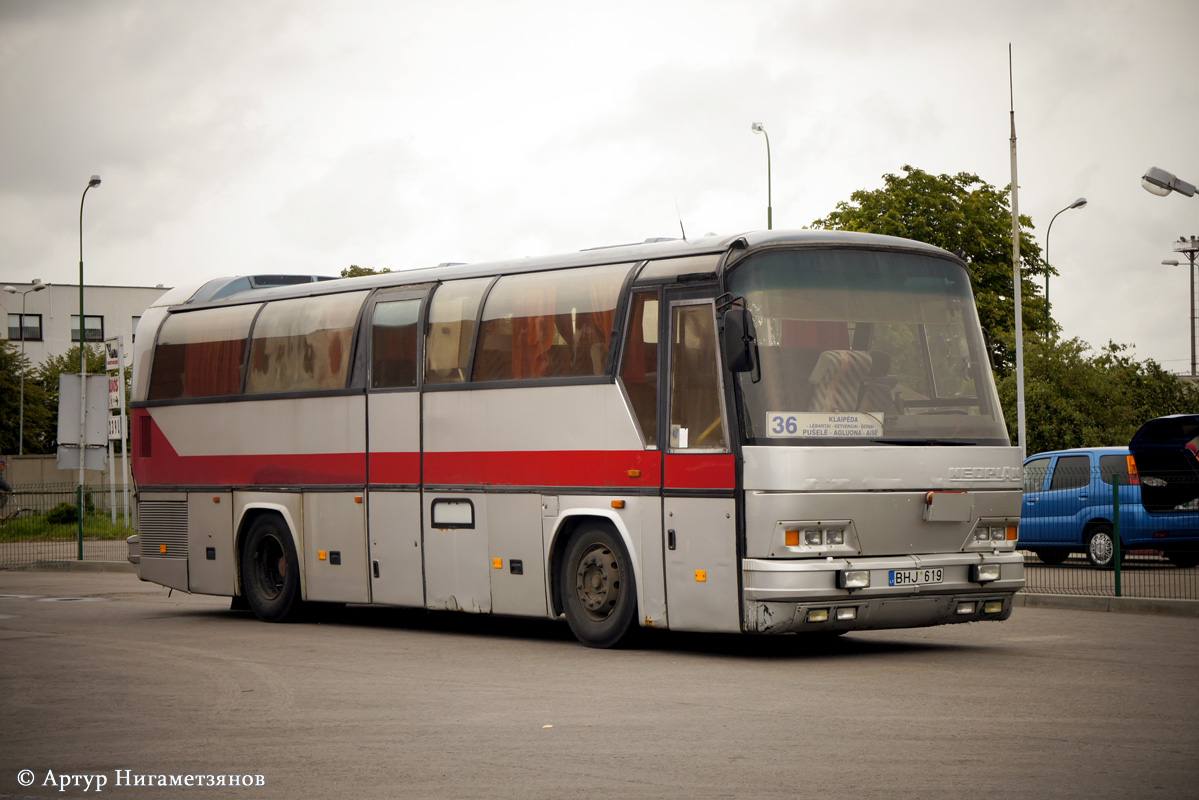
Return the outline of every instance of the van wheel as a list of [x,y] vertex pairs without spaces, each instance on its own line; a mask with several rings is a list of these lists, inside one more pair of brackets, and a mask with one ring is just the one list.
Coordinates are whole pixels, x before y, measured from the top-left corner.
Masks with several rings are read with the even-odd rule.
[[1088,560],[1093,566],[1101,568],[1109,568],[1114,565],[1115,557],[1115,546],[1111,527],[1106,525],[1097,526],[1091,530],[1087,543],[1086,555]]
[[264,514],[256,519],[251,527],[241,554],[241,570],[243,594],[250,609],[261,621],[278,622],[298,616],[301,604],[298,559],[289,529],[283,519],[278,514]]
[[567,622],[575,636],[585,645],[598,648],[614,647],[626,639],[633,629],[636,609],[636,593],[631,562],[618,536],[607,526],[596,523],[584,523],[571,535],[558,575],[559,589]]
[[1070,555],[1070,551],[1065,548],[1040,548],[1032,550],[1040,561],[1047,565],[1059,565],[1065,562]]

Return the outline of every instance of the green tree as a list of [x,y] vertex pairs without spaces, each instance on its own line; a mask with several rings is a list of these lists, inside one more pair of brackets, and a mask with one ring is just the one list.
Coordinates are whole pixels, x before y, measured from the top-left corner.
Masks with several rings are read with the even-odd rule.
[[377,270],[369,267],[361,267],[357,265],[352,265],[347,268],[340,271],[340,277],[356,277],[360,276],[387,273],[391,272],[390,268],[385,268]]
[[36,374],[30,367],[30,359],[21,353],[18,345],[10,341],[0,341],[0,453],[13,454],[20,452],[19,440],[22,429],[21,418],[22,373],[24,373],[24,452],[29,453],[41,453],[41,443],[49,416],[42,387],[36,380]]
[[[1002,377],[1015,369],[1014,334],[1014,305],[1012,283],[1011,213],[1008,188],[1000,190],[971,173],[933,175],[905,164],[903,175],[885,174],[882,189],[854,191],[849,202],[841,201],[827,217],[812,222],[815,228],[868,232],[909,238],[956,252],[967,262],[981,322],[994,350],[996,373]],[[1022,312],[1025,332],[1047,334],[1053,327],[1032,277],[1046,272],[1039,245],[1031,238],[1032,220],[1021,214]]]
[[[1193,413],[1199,406],[1199,389],[1165,370],[1155,360],[1136,361],[1127,353],[1127,346],[1110,342],[1096,353],[1082,340],[1033,337],[1025,339],[1027,451],[1032,453],[1083,446],[1126,446],[1137,429],[1149,419],[1176,413]],[[998,388],[1009,431],[1016,437],[1017,385],[1015,373],[1001,379]]]
[[[43,401],[47,417],[34,442],[34,452],[47,453],[55,452],[57,445],[57,428],[59,397],[59,373],[75,374],[79,373],[80,353],[79,345],[75,345],[63,354],[49,357],[39,365],[33,375],[35,380],[43,394]],[[104,374],[106,369],[106,355],[104,346],[99,344],[87,344],[87,369],[90,374]],[[131,377],[131,368],[126,368],[126,397],[128,401]],[[27,442],[30,434],[27,421]],[[29,383],[27,378],[26,391],[28,392]]]

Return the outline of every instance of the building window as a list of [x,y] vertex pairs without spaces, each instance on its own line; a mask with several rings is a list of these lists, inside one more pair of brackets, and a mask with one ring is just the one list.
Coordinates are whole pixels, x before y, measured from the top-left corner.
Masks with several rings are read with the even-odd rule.
[[42,314],[8,314],[8,338],[13,341],[42,341],[43,337],[42,328]]
[[131,323],[131,343],[136,341],[136,331],[140,322],[141,316],[133,316]]
[[[103,316],[97,315],[85,315],[84,325],[86,334],[86,341],[91,342],[104,342],[104,329]],[[72,328],[71,341],[76,342],[80,341],[79,330],[79,315],[71,315],[71,322]]]

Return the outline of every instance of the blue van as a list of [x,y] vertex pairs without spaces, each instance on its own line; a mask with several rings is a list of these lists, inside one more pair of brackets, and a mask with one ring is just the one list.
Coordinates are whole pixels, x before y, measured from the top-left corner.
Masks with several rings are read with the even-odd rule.
[[1073,552],[1084,552],[1089,562],[1096,567],[1111,567],[1116,557],[1113,536],[1113,476],[1119,476],[1121,549],[1151,549],[1160,551],[1176,566],[1187,568],[1199,565],[1199,459],[1196,454],[1199,437],[1199,415],[1178,415],[1156,419],[1142,427],[1127,447],[1080,448],[1034,454],[1024,461],[1024,492],[1019,535],[1020,548],[1031,550],[1046,564],[1060,564]]

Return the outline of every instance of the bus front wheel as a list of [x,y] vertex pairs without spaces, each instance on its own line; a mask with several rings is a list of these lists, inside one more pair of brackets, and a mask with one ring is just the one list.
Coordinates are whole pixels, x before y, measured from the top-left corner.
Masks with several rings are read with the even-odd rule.
[[574,635],[585,645],[598,648],[614,647],[626,639],[635,627],[636,595],[631,561],[619,537],[607,526],[596,523],[583,523],[571,536],[558,574],[560,594],[566,618]]
[[289,529],[281,517],[274,514],[265,514],[256,519],[249,530],[241,556],[242,592],[250,609],[261,621],[280,622],[297,615],[301,604],[298,559]]

